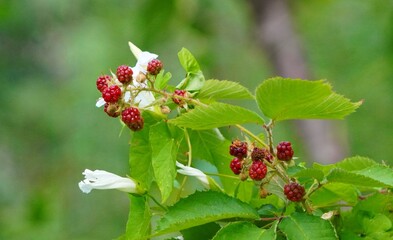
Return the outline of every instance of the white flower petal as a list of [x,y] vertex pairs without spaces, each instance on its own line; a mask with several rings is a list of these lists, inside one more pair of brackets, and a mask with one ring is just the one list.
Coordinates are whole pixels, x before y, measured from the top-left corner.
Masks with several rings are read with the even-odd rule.
[[142,51],[136,46],[131,42],[128,42],[129,44],[130,49],[133,54],[134,55],[136,59],[138,59],[140,54],[141,54]]
[[131,92],[130,91],[126,91],[124,95],[124,101],[127,102],[130,100],[131,96]]
[[192,167],[186,166],[176,161],[176,166],[180,168],[180,169],[177,170],[178,173],[188,176],[192,176],[197,178],[206,188],[210,189],[210,185],[207,176],[203,172],[198,169]]
[[[141,108],[145,108],[145,107],[150,105],[151,104],[155,101],[155,99],[152,93],[147,91],[141,91],[135,98],[135,103],[139,103],[138,107],[139,106]],[[152,108],[152,105],[151,107],[148,108]]]
[[97,170],[93,171],[87,169],[81,174],[85,175],[85,179],[78,184],[81,191],[85,193],[89,193],[93,189],[115,189],[126,192],[133,193],[141,193],[137,186],[136,182],[129,178],[125,178],[109,172],[101,170]]
[[105,100],[101,97],[97,100],[96,105],[96,107],[101,107],[105,105],[106,104]]

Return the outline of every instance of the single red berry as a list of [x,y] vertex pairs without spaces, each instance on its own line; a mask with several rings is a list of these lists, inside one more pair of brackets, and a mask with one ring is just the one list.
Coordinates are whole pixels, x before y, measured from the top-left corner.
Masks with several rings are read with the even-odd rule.
[[268,149],[264,149],[266,150],[265,156],[265,158],[264,159],[271,163],[273,162],[273,160],[274,156],[270,153],[271,152],[267,150]]
[[116,73],[118,80],[122,83],[129,83],[132,79],[133,71],[130,66],[122,65],[118,67]]
[[162,70],[163,66],[162,62],[161,61],[157,59],[154,59],[150,61],[147,66],[147,70],[150,74],[155,75],[156,75]]
[[130,129],[134,131],[138,131],[142,129],[144,125],[144,121],[142,117],[141,116],[139,109],[134,107],[130,107],[123,110],[122,115],[122,120]]
[[243,163],[242,160],[236,157],[230,162],[230,167],[234,174],[239,175],[241,172]]
[[119,106],[117,103],[106,103],[104,107],[104,111],[106,112],[108,116],[116,118],[117,117],[120,115]]
[[121,95],[121,89],[117,85],[113,85],[109,87],[104,89],[102,93],[102,96],[106,103],[107,102],[114,103],[118,101]]
[[294,202],[298,202],[302,200],[304,195],[305,195],[305,190],[303,186],[295,182],[290,182],[290,183],[284,186],[284,193],[289,200]]
[[241,158],[247,157],[247,144],[246,142],[242,142],[238,140],[234,140],[230,146],[230,147],[229,151],[230,155],[243,159]]
[[250,168],[249,169],[249,175],[251,179],[256,180],[258,181],[264,179],[267,173],[267,168],[265,164],[261,161],[253,161],[253,162]]
[[174,96],[172,98],[173,102],[180,106],[184,104],[186,102],[182,99],[176,98],[176,96],[178,96],[185,97],[187,93],[187,91],[185,90],[180,90],[178,89],[174,91]]
[[252,161],[262,161],[265,157],[266,153],[266,149],[258,148],[259,147],[254,147],[253,152],[252,150],[251,157]]
[[96,83],[97,89],[102,93],[103,90],[108,87],[108,82],[112,81],[111,80],[111,76],[107,75],[102,75],[98,77]]
[[294,152],[292,148],[291,143],[289,142],[284,141],[279,143],[276,148],[277,148],[277,158],[280,160],[287,161],[291,160],[294,154]]

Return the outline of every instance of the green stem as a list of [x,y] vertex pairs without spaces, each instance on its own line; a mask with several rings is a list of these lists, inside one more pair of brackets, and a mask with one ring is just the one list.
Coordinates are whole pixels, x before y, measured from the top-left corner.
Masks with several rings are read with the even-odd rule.
[[313,210],[312,210],[310,206],[306,201],[307,200],[302,200],[301,205],[302,203],[303,208],[307,211],[307,213],[311,214]]
[[168,211],[168,209],[157,201],[153,196],[148,193],[145,194],[152,199],[155,203],[157,206],[161,207],[164,211]]
[[206,175],[213,176],[223,177],[232,179],[241,180],[237,177],[228,175],[216,173],[205,173]]
[[[187,166],[191,166],[192,162],[192,147],[189,135],[187,129],[184,129],[184,133],[188,147],[189,151],[188,152],[188,159]],[[181,193],[187,180],[187,176],[184,176],[183,180],[180,186],[179,192],[177,198],[178,199],[180,199]]]
[[259,143],[265,147],[268,147],[268,145],[265,145],[267,144],[262,141],[262,140],[252,133],[250,131],[239,124],[236,124],[235,126],[240,129],[240,130],[244,132],[255,140]]

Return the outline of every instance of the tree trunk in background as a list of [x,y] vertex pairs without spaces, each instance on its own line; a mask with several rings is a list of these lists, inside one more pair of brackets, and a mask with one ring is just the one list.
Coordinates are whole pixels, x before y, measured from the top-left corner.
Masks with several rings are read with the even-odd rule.
[[[255,13],[255,18],[257,22],[257,37],[266,54],[267,54],[276,74],[284,77],[310,79],[306,64],[299,41],[291,23],[291,18],[286,0],[252,0],[251,5]],[[300,120],[295,122],[299,134],[305,147],[306,153],[311,160],[323,163],[332,163],[341,160],[347,152],[347,140],[340,139],[336,127],[332,121],[318,120],[308,120],[306,121]]]

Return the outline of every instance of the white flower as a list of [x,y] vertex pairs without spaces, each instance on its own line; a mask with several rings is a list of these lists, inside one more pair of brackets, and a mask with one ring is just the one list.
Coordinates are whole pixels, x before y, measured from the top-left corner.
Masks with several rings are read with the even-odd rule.
[[105,100],[101,97],[97,100],[96,105],[96,107],[101,107],[105,105],[106,104]]
[[92,171],[87,169],[82,173],[86,178],[78,184],[81,191],[85,193],[89,193],[93,189],[115,189],[126,192],[132,193],[143,194],[144,191],[137,182],[129,178],[125,178],[109,172],[101,170],[96,170]]
[[176,161],[176,166],[180,168],[180,169],[177,170],[178,173],[188,176],[192,176],[197,178],[203,185],[205,188],[210,189],[210,186],[208,176],[198,169],[192,167],[186,166]]

